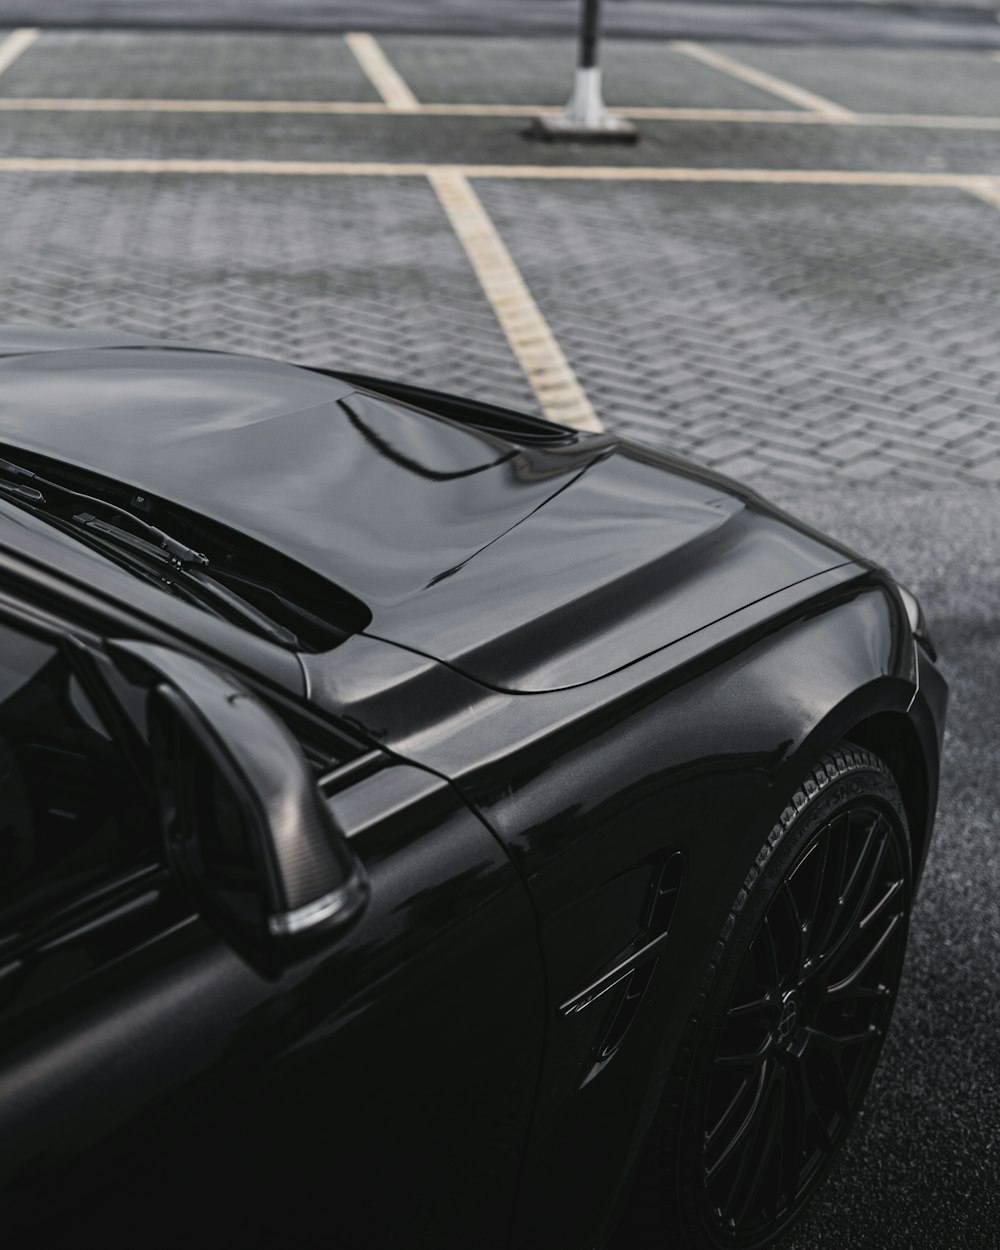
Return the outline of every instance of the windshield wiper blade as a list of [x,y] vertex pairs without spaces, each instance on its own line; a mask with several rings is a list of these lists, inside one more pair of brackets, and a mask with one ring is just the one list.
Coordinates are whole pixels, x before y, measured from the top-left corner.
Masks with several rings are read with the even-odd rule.
[[17,484],[12,484],[0,481],[0,492],[8,496],[34,504],[45,504],[44,494],[36,488]]
[[277,623],[204,570],[209,561],[196,563],[182,562],[165,554],[161,546],[84,512],[73,516],[73,522],[113,544],[148,561],[152,560],[162,568],[161,578],[170,586],[183,588],[188,595],[231,619],[235,619],[283,646],[300,647],[300,640],[292,631]]
[[[113,553],[133,571],[155,576],[166,586],[230,619],[235,620],[282,646],[301,649],[301,641],[295,633],[278,623],[205,570],[209,563],[209,558],[117,505],[51,481],[0,457],[0,494],[49,516],[53,523],[66,530],[81,529],[89,531],[95,544],[107,554]],[[136,532],[121,527],[85,511],[75,513],[57,510],[40,488],[64,497],[68,503],[85,503],[125,519]],[[25,485],[23,479],[30,481],[35,485]]]
[[4,458],[0,458],[0,474],[16,480],[27,479],[34,483],[31,487],[7,487],[5,493],[12,493],[33,503],[42,504],[46,502],[43,491],[57,492],[70,499],[86,503],[93,507],[104,509],[124,518],[146,538],[168,554],[172,561],[183,567],[207,565],[209,561],[207,556],[180,542],[156,527],[117,505],[49,480]]

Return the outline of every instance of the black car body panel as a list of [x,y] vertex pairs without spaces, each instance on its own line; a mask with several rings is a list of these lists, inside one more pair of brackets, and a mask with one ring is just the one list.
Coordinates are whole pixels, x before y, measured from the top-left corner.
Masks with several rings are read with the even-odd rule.
[[535,692],[588,682],[710,624],[731,612],[845,561],[844,552],[776,517],[717,477],[682,470],[662,455],[609,440],[579,437],[561,446],[527,447],[357,390],[349,382],[265,360],[152,348],[61,350],[0,359],[0,441],[128,484],[145,498],[165,498],[276,549],[366,604],[372,618],[367,632],[443,660],[488,685]]
[[355,927],[276,980],[249,967],[186,905],[155,855],[132,876],[40,920],[39,936],[3,936],[0,1125],[9,1227],[33,1231],[50,1219],[94,1222],[122,1239],[169,1175],[177,1201],[144,1239],[168,1245],[197,1196],[215,1203],[195,1237],[227,1229],[258,1245],[326,1217],[348,1245],[594,1250],[609,1235],[711,947],[756,852],[798,780],[829,746],[847,737],[882,754],[900,782],[921,864],[932,828],[947,689],[889,576],[724,479],[612,438],[504,436],[503,411],[457,400],[391,392],[291,366],[94,335],[26,331],[11,336],[0,369],[0,452],[86,470],[250,536],[363,602],[371,621],[326,653],[295,654],[143,583],[11,503],[0,501],[0,624],[62,631],[78,650],[109,665],[115,637],[161,642],[235,670],[308,746],[334,813],[371,879],[371,904]]
[[[383,732],[386,745],[455,779],[509,848],[531,891],[540,920],[550,999],[550,1028],[523,1208],[525,1246],[581,1245],[613,1208],[621,1177],[635,1159],[685,1018],[675,1005],[692,1001],[702,968],[754,855],[807,764],[845,736],[880,747],[910,780],[911,821],[923,858],[934,813],[945,688],[937,669],[913,642],[883,577],[852,563],[790,590],[771,616],[760,603],[596,683],[543,696],[516,696],[488,690],[416,657],[397,663],[389,683],[385,658],[365,639],[352,639],[339,654],[307,659],[314,700]],[[685,867],[682,891],[666,930],[649,926],[649,894],[669,857],[680,853]],[[621,974],[631,969],[647,978],[633,1024],[609,1061],[601,1057],[627,995]],[[578,1011],[572,1004],[604,979],[609,989]]]

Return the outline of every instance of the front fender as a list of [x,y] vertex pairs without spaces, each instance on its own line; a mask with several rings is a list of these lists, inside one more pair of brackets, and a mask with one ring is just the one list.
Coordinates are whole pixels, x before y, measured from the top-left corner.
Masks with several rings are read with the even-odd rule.
[[[623,1186],[649,1128],[713,943],[763,840],[808,767],[832,744],[859,729],[904,724],[920,743],[920,768],[935,785],[941,708],[918,689],[923,670],[898,593],[886,575],[855,565],[791,590],[775,616],[756,605],[585,687],[521,696],[485,688],[431,660],[368,640],[353,639],[312,675],[313,697],[359,721],[389,748],[450,778],[477,808],[527,881],[536,915],[548,986],[546,1051],[515,1226],[516,1246],[589,1250],[608,1233]],[[613,994],[588,1001],[586,991],[657,938],[661,938],[632,1023],[611,1058],[598,1060],[616,1004]],[[649,900],[655,877],[676,853],[685,870],[668,928],[652,933]],[[392,681],[375,677],[393,655]]]
[[[918,767],[931,808],[936,791],[940,719],[918,689],[920,662],[894,587],[878,575],[869,575],[749,637],[729,639],[717,652],[717,665],[703,656],[685,682],[663,673],[663,696],[636,699],[614,742],[608,739],[609,707],[594,711],[590,735],[582,735],[533,779],[500,796],[487,784],[477,793],[484,810],[523,867],[538,909],[550,985],[547,1055],[522,1197],[518,1246],[593,1245],[608,1232],[625,1183],[648,1132],[713,944],[763,841],[802,778],[829,747],[867,726],[895,725],[919,743]],[[682,853],[686,873],[668,935],[658,954],[627,1036],[609,1062],[595,1062],[617,1003],[599,999],[591,1007],[568,1016],[560,1007],[644,945],[640,916],[652,874],[670,852]],[[913,819],[926,843],[930,812]]]

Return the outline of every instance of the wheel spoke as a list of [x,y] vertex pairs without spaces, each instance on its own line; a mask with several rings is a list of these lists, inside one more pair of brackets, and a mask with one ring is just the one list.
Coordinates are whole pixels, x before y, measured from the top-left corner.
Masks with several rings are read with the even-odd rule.
[[794,935],[794,950],[793,957],[795,968],[795,981],[801,981],[805,973],[808,957],[809,924],[803,918],[795,898],[790,877],[785,879],[782,885],[781,895],[785,902],[789,912],[792,931]]
[[816,919],[816,931],[812,944],[814,962],[824,953],[840,917],[843,883],[847,865],[848,838],[851,822],[850,813],[846,813],[833,821],[826,832],[824,840],[824,854],[821,866],[820,899]]
[[753,1051],[732,1055],[717,1055],[714,1061],[716,1066],[721,1068],[748,1067],[755,1066],[765,1059],[772,1047],[772,1038],[769,1032],[760,1044]]
[[824,1155],[834,1148],[827,1117],[824,1113],[822,1089],[817,1089],[818,1083],[813,1067],[808,1061],[801,1059],[789,1065],[789,1073],[797,1107],[798,1152],[794,1188],[796,1193],[812,1170],[810,1166],[818,1149]]
[[753,1164],[743,1186],[742,1200],[738,1198],[734,1218],[737,1225],[741,1225],[756,1202],[763,1207],[762,1192],[767,1183],[769,1167],[781,1140],[780,1127],[784,1116],[785,1098],[785,1084],[783,1072],[777,1069],[768,1086],[758,1122],[753,1148],[748,1154]]
[[891,917],[882,934],[851,972],[834,983],[828,984],[827,989],[828,994],[835,995],[842,991],[853,987],[884,948],[894,932],[901,924],[903,917],[901,912]]
[[[825,839],[812,844],[799,864],[795,866],[786,879],[786,885],[800,928],[803,963],[808,961],[815,934],[819,912],[823,898],[822,888],[824,876],[824,866],[829,849]],[[801,897],[796,899],[796,889]]]
[[869,829],[862,852],[836,905],[837,919],[827,934],[818,961],[828,965],[846,946],[858,931],[859,923],[863,918],[873,890],[877,886],[878,876],[890,844],[890,829],[886,822],[879,817]]
[[723,1221],[729,1220],[734,1206],[738,1198],[744,1179],[753,1159],[753,1148],[757,1135],[747,1133],[742,1139],[742,1147],[737,1167],[726,1194],[719,1207],[719,1211]]
[[786,1118],[786,1131],[782,1164],[782,1184],[788,1201],[792,1201],[798,1190],[803,1167],[809,1152],[809,1137],[810,1125],[816,1113],[815,1104],[808,1086],[802,1063],[791,1063],[788,1068],[788,1079],[791,1096],[789,1114]]
[[751,1095],[751,1102],[758,1092],[763,1074],[763,1067],[755,1077],[747,1077],[740,1084],[735,1094],[722,1114],[713,1127],[707,1130],[704,1135],[704,1145],[706,1150],[710,1150],[724,1128],[730,1124],[747,1095]]
[[780,1071],[780,1099],[776,1112],[774,1144],[775,1165],[772,1170],[770,1201],[767,1208],[772,1220],[776,1220],[795,1192],[789,1189],[788,1177],[794,1169],[795,1134],[791,1131],[796,1119],[796,1107],[787,1065],[783,1065]]
[[775,999],[770,990],[762,996],[754,1000],[730,1006],[727,1010],[727,1019],[734,1020],[740,1019],[751,1020],[755,1017],[760,1017],[762,1021],[766,1020],[768,1013],[772,1011]]
[[[762,924],[761,933],[764,938],[764,942],[767,959],[771,966],[773,977],[773,986],[778,987],[784,982],[770,913],[765,913]],[[760,941],[760,934],[755,942]]]
[[824,1058],[825,1081],[837,1112],[841,1117],[847,1117],[850,1112],[850,1101],[847,1081],[837,1056],[831,1050],[824,1049],[819,1052]]
[[844,884],[842,894],[845,900],[850,898],[855,891],[858,884],[869,871],[869,865],[873,859],[877,861],[888,836],[889,826],[881,816],[877,815],[866,830],[864,843],[860,853],[856,858],[848,880]]
[[771,1066],[762,1063],[753,1087],[752,1099],[745,1115],[731,1138],[714,1162],[704,1170],[706,1183],[710,1183],[730,1159],[755,1126],[765,1095]]
[[827,987],[822,1001],[823,1007],[833,1004],[855,1001],[878,1000],[887,1000],[892,996],[889,987],[881,983],[876,986],[865,986],[854,984],[841,984],[834,988]]
[[834,1051],[838,1053],[851,1046],[871,1044],[880,1040],[883,1034],[881,1029],[873,1023],[862,1029],[857,1029],[850,1033],[839,1034],[828,1029],[821,1029],[809,1026],[806,1032],[811,1041],[826,1050]]
[[893,880],[876,904],[870,910],[858,923],[858,930],[862,931],[870,925],[885,909],[891,901],[901,894],[904,884],[902,878]]
[[753,1113],[741,1128],[740,1141],[733,1140],[726,1157],[731,1158],[736,1147],[740,1147],[738,1162],[726,1188],[726,1195],[721,1205],[722,1218],[739,1224],[753,1195],[760,1174],[763,1150],[771,1133],[775,1069],[774,1065],[769,1065]]

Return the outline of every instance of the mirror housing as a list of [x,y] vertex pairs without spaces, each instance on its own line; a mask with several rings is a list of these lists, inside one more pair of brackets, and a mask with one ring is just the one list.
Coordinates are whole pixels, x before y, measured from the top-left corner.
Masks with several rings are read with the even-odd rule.
[[152,644],[119,641],[112,648],[118,660],[139,666],[150,689],[147,707],[159,809],[168,863],[197,908],[247,960],[271,973],[308,953],[315,940],[349,924],[363,911],[369,892],[364,870],[336,826],[297,740],[283,722],[234,677],[173,649]]

